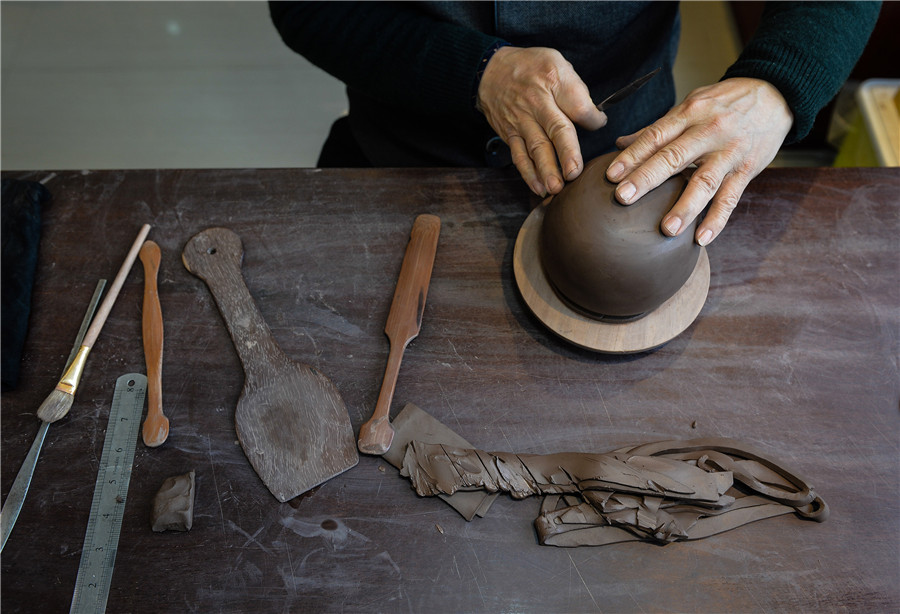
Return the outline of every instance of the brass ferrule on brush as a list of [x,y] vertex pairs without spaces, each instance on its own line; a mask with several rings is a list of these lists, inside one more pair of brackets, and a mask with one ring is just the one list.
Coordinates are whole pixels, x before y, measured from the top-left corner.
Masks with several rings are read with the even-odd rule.
[[67,394],[73,395],[77,388],[85,366],[88,355],[91,349],[90,347],[82,345],[79,349],[75,357],[56,387],[56,389]]

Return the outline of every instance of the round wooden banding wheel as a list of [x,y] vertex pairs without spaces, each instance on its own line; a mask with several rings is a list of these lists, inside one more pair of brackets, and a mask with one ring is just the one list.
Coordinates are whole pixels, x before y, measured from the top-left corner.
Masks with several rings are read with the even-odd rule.
[[642,352],[661,346],[683,332],[693,322],[705,303],[710,281],[710,268],[706,249],[702,248],[696,266],[685,284],[667,301],[641,318],[622,322],[597,320],[574,310],[560,298],[545,276],[539,255],[539,235],[546,205],[539,205],[532,211],[519,231],[514,250],[513,261],[515,279],[526,304],[538,319],[553,332],[569,342],[586,349],[606,353],[622,354]]

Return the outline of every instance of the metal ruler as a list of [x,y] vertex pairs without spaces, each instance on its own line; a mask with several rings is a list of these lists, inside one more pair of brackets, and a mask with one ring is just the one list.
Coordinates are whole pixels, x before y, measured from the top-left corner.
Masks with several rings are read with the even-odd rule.
[[136,445],[147,387],[147,378],[143,374],[132,373],[123,375],[117,379],[107,427],[101,461],[97,477],[70,613],[104,613],[109,593],[132,469]]

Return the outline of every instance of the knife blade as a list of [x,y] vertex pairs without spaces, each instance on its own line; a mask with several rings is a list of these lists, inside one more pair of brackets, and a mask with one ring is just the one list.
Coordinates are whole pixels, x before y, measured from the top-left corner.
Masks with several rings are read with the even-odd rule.
[[605,99],[597,105],[598,110],[603,111],[624,99],[639,89],[660,71],[661,67],[637,79],[626,86],[620,89]]

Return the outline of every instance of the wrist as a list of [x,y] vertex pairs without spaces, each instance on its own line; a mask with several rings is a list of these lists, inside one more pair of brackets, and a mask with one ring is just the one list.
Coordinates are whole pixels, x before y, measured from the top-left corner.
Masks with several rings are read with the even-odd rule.
[[756,100],[766,105],[770,110],[769,118],[772,128],[776,125],[783,128],[786,134],[794,128],[796,118],[794,111],[786,96],[777,85],[770,81],[759,77],[724,77],[719,83],[733,84],[738,87],[742,87],[749,91],[754,91]]
[[772,111],[771,119],[773,126],[780,125],[786,135],[794,123],[794,114],[786,98],[778,88],[772,83],[764,79],[752,78],[747,79],[752,82],[759,88],[760,94],[764,101]]
[[484,75],[491,60],[497,53],[506,47],[511,47],[510,43],[503,41],[497,41],[486,50],[479,62],[473,89],[473,104],[476,110],[483,112],[481,101],[481,87]]

